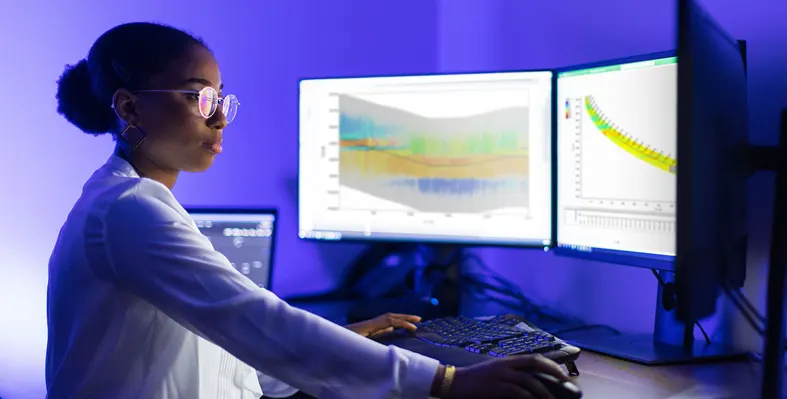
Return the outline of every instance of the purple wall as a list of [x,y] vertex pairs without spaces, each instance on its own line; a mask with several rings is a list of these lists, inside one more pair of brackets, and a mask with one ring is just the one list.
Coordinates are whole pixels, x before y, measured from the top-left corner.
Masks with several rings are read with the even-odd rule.
[[[81,134],[55,113],[55,81],[65,65],[85,56],[93,40],[110,26],[134,20],[154,20],[174,24],[204,37],[219,57],[226,85],[242,99],[241,115],[225,134],[225,152],[206,175],[184,175],[174,191],[183,204],[279,206],[282,216],[275,282],[282,295],[320,291],[334,287],[343,267],[361,247],[357,245],[301,243],[296,230],[297,130],[297,79],[304,77],[514,68],[519,69],[568,65],[674,48],[674,4],[669,1],[637,2],[620,0],[576,1],[530,6],[534,2],[474,0],[401,0],[385,4],[344,0],[305,0],[297,1],[220,3],[202,0],[169,2],[142,0],[120,5],[96,0],[83,0],[70,7],[37,0],[6,4],[0,17],[0,65],[6,94],[0,100],[6,116],[3,143],[8,151],[0,160],[2,178],[0,248],[0,396],[7,398],[42,398],[46,324],[45,315],[46,263],[58,230],[88,175],[110,155],[112,140]],[[537,251],[485,249],[480,251],[493,268],[523,287],[529,296],[541,303],[594,322],[607,323],[627,331],[640,332],[652,329],[656,285],[650,271],[557,258]],[[752,140],[758,143],[775,143],[779,108],[787,105],[787,31],[783,19],[787,9],[780,0],[707,0],[709,10],[735,35],[749,41]],[[769,236],[772,183],[766,176],[752,179],[752,250],[747,294],[758,303],[763,303],[764,246]],[[732,311],[722,311],[710,334],[757,349],[760,345]]]

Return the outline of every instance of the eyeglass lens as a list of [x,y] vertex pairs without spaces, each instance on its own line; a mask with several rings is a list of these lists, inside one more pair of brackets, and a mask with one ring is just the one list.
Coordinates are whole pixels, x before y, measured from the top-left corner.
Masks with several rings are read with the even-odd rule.
[[228,123],[233,121],[237,113],[238,106],[239,104],[236,96],[231,94],[219,100],[217,91],[211,87],[205,87],[200,91],[199,100],[199,110],[201,115],[206,118],[210,118],[214,114],[217,109],[219,104],[221,103],[223,113]]

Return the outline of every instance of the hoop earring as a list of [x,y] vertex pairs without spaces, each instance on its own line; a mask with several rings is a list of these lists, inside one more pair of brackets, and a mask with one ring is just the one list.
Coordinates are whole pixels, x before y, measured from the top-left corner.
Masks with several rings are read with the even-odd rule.
[[[141,144],[147,136],[142,129],[139,128],[130,124],[128,124],[120,134],[119,137],[130,146],[132,151],[135,151]],[[132,127],[140,133],[140,137],[135,140],[129,139],[129,131]]]

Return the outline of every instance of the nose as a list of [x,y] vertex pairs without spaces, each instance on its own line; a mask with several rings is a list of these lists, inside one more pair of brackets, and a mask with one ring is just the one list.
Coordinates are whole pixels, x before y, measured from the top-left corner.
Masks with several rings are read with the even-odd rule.
[[228,123],[226,118],[224,114],[219,107],[210,118],[208,118],[207,122],[210,127],[215,130],[222,130],[226,127]]

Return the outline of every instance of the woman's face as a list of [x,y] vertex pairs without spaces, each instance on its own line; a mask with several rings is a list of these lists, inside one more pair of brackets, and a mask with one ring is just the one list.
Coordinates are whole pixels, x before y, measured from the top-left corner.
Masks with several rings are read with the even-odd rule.
[[204,118],[199,111],[198,92],[207,86],[214,88],[221,98],[223,86],[219,66],[211,53],[204,46],[192,45],[183,56],[176,60],[161,74],[153,78],[150,82],[148,90],[168,90],[191,91],[195,93],[173,92],[137,92],[134,108],[138,121],[136,125],[145,133],[145,138],[136,150],[162,168],[171,171],[199,172],[208,169],[212,164],[215,156],[221,152],[222,134],[227,122],[219,106],[210,118]]

